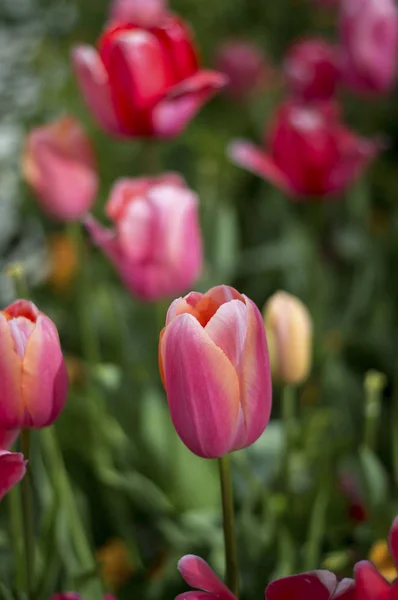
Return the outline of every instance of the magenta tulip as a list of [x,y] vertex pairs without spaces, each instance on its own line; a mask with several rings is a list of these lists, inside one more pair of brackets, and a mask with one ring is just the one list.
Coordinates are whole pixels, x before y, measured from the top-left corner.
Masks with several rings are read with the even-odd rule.
[[34,304],[25,300],[17,300],[0,313],[0,429],[39,428],[52,424],[59,415],[65,403],[68,389],[67,373],[61,349],[57,330],[54,324],[47,316],[40,312]]
[[142,299],[151,301],[163,298],[169,298],[187,290],[198,278],[202,265],[202,245],[198,214],[198,200],[196,194],[188,188],[180,175],[169,173],[160,177],[119,180],[113,187],[106,209],[106,214],[114,223],[114,230],[106,229],[91,217],[86,219],[86,226],[94,243],[100,247],[115,266],[127,288]]
[[231,40],[221,45],[216,54],[215,62],[217,70],[225,74],[228,80],[228,84],[225,91],[235,100],[244,100],[248,98],[269,82],[271,75],[271,68],[266,59],[263,50],[252,43],[239,40]]
[[341,123],[334,105],[324,104],[307,107],[294,102],[287,102],[280,107],[274,119],[268,138],[268,149],[260,148],[249,142],[240,139],[229,146],[229,155],[232,161],[271,182],[293,198],[320,197],[341,193],[357,178],[373,159],[380,149],[379,140],[370,140],[360,137]]
[[289,50],[285,60],[284,67],[288,87],[295,98],[306,102],[330,100],[333,96],[340,78],[339,61],[338,53],[336,48],[321,38],[310,38],[301,40],[294,44]]
[[171,138],[178,135],[206,102],[226,84],[225,78],[222,74],[200,68],[198,57],[189,28],[183,20],[170,13],[166,13],[157,24],[149,27],[142,24],[142,8],[137,21],[111,23],[100,39],[97,50],[87,45],[77,46],[72,53],[73,64],[83,96],[94,117],[105,131],[115,136]]
[[341,7],[340,38],[341,36],[343,74],[345,82],[360,92],[384,93],[391,89],[396,76],[398,49],[398,10],[394,0],[342,0]]
[[351,579],[346,578],[338,581],[336,577],[332,572],[325,570],[317,570],[290,576],[276,580],[269,584],[266,589],[265,594],[266,600],[328,600],[355,600],[355,582]]
[[5,450],[0,450],[0,501],[8,491],[18,483],[19,483],[24,476],[26,471],[26,462],[23,455],[19,453],[10,452]]
[[89,210],[94,202],[98,186],[98,180],[96,162],[91,144],[83,129],[77,120],[72,117],[65,117],[47,125],[33,129],[27,137],[23,157],[22,168],[25,179],[36,195],[39,205],[49,216],[61,220],[77,220],[84,216]]
[[188,585],[199,590],[193,591],[183,593],[177,596],[175,600],[236,600],[235,596],[219,578],[205,561],[200,557],[193,555],[186,555],[179,560],[178,567],[181,575]]
[[144,27],[152,27],[157,25],[166,15],[166,0],[114,0],[111,6],[110,17],[111,22],[122,23],[128,23],[133,22]]
[[270,369],[265,331],[261,313],[250,299],[228,286],[217,286],[204,294],[193,292],[174,301],[168,310],[165,327],[160,336],[159,349],[160,370],[167,396],[172,420],[178,434],[187,447],[194,453],[205,458],[216,458],[254,443],[263,432],[269,420],[272,400],[272,391]]

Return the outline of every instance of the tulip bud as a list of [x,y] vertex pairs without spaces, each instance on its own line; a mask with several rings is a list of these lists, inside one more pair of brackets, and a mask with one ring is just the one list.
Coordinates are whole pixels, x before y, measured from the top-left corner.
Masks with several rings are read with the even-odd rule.
[[278,292],[271,297],[266,304],[263,312],[270,352],[271,368],[274,375],[286,384],[299,384],[305,380],[310,372],[312,359],[312,324],[308,310],[302,302],[294,296],[283,292]]
[[41,207],[49,216],[61,220],[78,220],[86,214],[94,202],[98,186],[98,179],[94,154],[90,142],[78,121],[72,117],[65,117],[47,125],[33,129],[27,137],[22,162],[22,171],[27,182],[33,190]]
[[0,429],[39,428],[52,424],[59,415],[65,403],[68,389],[67,375],[56,327],[48,317],[39,311],[34,304],[25,300],[17,300],[0,313]]
[[21,453],[15,453],[4,450],[0,450],[0,501],[4,496],[4,495],[24,477],[26,470],[26,464],[24,457]]
[[113,187],[106,209],[107,214],[114,224],[114,230],[107,230],[91,217],[87,218],[85,223],[94,243],[100,247],[119,271],[121,277],[127,288],[144,300],[151,301],[170,297],[187,290],[198,278],[202,265],[202,244],[198,213],[198,200],[196,194],[188,188],[180,176],[170,173],[160,177],[119,180]]
[[392,87],[396,74],[398,47],[398,11],[394,0],[342,0],[341,5],[340,33],[341,41],[343,75],[346,83],[361,92],[384,93]]
[[266,337],[260,312],[252,301],[229,286],[219,286],[211,289],[205,294],[194,292],[174,301],[168,310],[165,329],[161,332],[159,346],[159,362],[161,375],[167,395],[172,420],[178,434],[187,447],[194,453],[204,458],[216,458],[254,443],[263,432],[269,420],[272,400],[272,389]]

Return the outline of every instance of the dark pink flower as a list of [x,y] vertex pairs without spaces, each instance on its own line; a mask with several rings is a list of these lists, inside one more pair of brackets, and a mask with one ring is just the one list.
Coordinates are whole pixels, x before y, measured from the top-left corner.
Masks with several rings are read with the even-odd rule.
[[380,93],[388,91],[391,87],[395,79],[396,73],[398,49],[398,10],[394,0],[342,0],[341,5],[340,35],[341,39],[343,76],[346,83],[361,92],[371,92]]
[[222,44],[219,48],[216,54],[215,62],[217,70],[226,75],[228,79],[228,84],[226,90],[234,100],[243,100],[257,91],[260,86],[266,84],[270,78],[271,68],[262,50],[254,44],[249,42],[236,40],[232,40]]
[[258,147],[248,141],[240,140],[233,142],[229,148],[229,156],[237,164],[268,180],[292,197],[322,197],[326,195],[340,193],[356,179],[376,155],[380,147],[380,142],[360,137],[341,123],[336,108],[329,104],[305,106],[295,102],[286,102],[277,111],[267,137],[266,148]]
[[198,590],[183,593],[177,596],[175,600],[237,600],[234,595],[219,578],[209,566],[205,560],[195,555],[186,555],[179,560],[178,567],[181,575],[188,585]]
[[86,45],[75,47],[72,55],[74,67],[82,93],[89,108],[101,127],[109,133],[117,136],[170,138],[179,134],[200,109],[226,82],[225,76],[218,72],[201,69],[191,33],[186,23],[175,15],[168,13],[155,25],[148,27],[135,22],[111,24],[105,31],[98,44],[98,50]]
[[26,462],[23,455],[19,453],[10,452],[5,450],[0,450],[0,501],[4,496],[4,495],[24,477],[26,470]]
[[299,100],[308,101],[322,101],[329,100],[333,97],[340,77],[338,53],[335,47],[321,38],[310,38],[301,40],[294,44],[288,51],[284,64],[284,68],[288,86],[293,95]]
[[[381,574],[373,564],[373,563],[367,560],[362,560],[355,567],[355,577],[357,594],[355,600],[395,600],[397,596],[398,586],[398,581],[397,579],[390,584]],[[395,565],[398,566],[398,517],[396,517],[390,529],[388,541],[391,554],[394,560]]]
[[266,589],[265,594],[266,600],[355,600],[355,582],[351,579],[344,579],[338,583],[336,576],[332,572],[324,570],[316,570],[314,571],[295,575],[279,579],[269,584]]

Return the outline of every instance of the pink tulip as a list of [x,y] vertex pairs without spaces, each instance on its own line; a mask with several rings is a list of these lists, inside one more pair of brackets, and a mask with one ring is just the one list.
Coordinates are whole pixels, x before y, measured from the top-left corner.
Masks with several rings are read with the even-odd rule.
[[141,0],[141,12],[137,12],[137,22],[113,23],[106,29],[98,45],[98,50],[86,45],[77,46],[72,53],[74,69],[84,98],[94,117],[105,131],[115,136],[170,138],[178,136],[202,106],[227,82],[222,74],[200,68],[198,57],[190,31],[186,23],[169,12],[153,27],[143,26],[142,21],[143,0]]
[[65,403],[68,389],[67,375],[56,327],[48,317],[39,311],[34,304],[25,300],[17,300],[0,313],[0,429],[39,428],[52,424],[59,415]]
[[341,13],[340,32],[342,51],[342,63],[344,79],[346,83],[361,92],[367,92],[382,93],[388,91],[393,85],[396,73],[398,46],[398,11],[394,0],[341,0]]
[[4,449],[8,450],[14,443],[18,437],[20,433],[18,429],[5,430],[1,429],[0,430],[0,450]]
[[166,0],[113,0],[111,7],[110,18],[112,22],[123,23],[127,23],[132,22],[144,27],[153,27],[160,23],[166,14]]
[[[356,595],[356,600],[395,600],[397,587],[397,579],[392,583],[388,582],[377,569],[373,563],[367,560],[362,560],[355,567],[355,577],[357,594]],[[390,529],[388,542],[391,554],[393,558],[394,563],[398,568],[398,517],[396,517]]]
[[87,218],[85,222],[93,242],[101,248],[118,270],[123,281],[129,290],[143,299],[151,301],[169,297],[187,290],[196,280],[200,274],[202,263],[202,246],[198,215],[198,200],[196,194],[187,187],[184,181],[179,175],[169,173],[160,177],[119,180],[113,187],[106,209],[106,214],[114,223],[114,230],[105,229],[92,217]]
[[379,151],[380,145],[378,141],[361,138],[341,123],[336,110],[332,105],[304,106],[294,102],[286,102],[279,109],[274,119],[268,138],[268,150],[260,148],[249,142],[240,139],[229,146],[229,155],[232,161],[262,177],[269,180],[292,198],[318,197],[340,193],[356,179]]
[[218,577],[205,561],[200,557],[193,555],[186,555],[179,560],[178,567],[181,575],[188,585],[201,591],[192,591],[183,593],[177,596],[175,600],[237,600],[234,595]]
[[94,154],[89,140],[78,121],[70,116],[62,118],[47,125],[33,129],[27,137],[23,157],[22,168],[25,179],[36,195],[41,208],[50,216],[62,220],[77,220],[86,214],[94,202],[98,186],[98,179]]
[[345,578],[338,582],[337,578],[332,572],[325,570],[317,570],[290,576],[276,580],[269,584],[266,589],[265,594],[267,600],[288,600],[355,600],[355,582],[351,579]]
[[272,387],[265,330],[260,312],[252,301],[229,286],[219,286],[211,289],[205,294],[194,292],[174,301],[168,310],[165,327],[160,336],[159,351],[159,362],[161,375],[167,395],[172,420],[178,434],[187,447],[194,453],[205,458],[221,457],[231,451],[246,447],[255,442],[263,432],[269,420],[272,400]]
[[20,453],[15,453],[4,450],[0,450],[0,501],[8,491],[18,483],[19,483],[24,476],[26,471],[26,462],[23,455]]
[[215,60],[217,70],[225,74],[228,80],[228,84],[226,90],[233,99],[238,100],[245,100],[258,90],[260,86],[266,84],[270,78],[271,69],[261,49],[252,43],[243,41],[236,40],[226,42],[218,49]]
[[338,54],[336,48],[321,38],[310,38],[301,40],[294,44],[290,49],[285,60],[284,67],[288,86],[295,98],[307,102],[331,100],[336,90],[340,75]]

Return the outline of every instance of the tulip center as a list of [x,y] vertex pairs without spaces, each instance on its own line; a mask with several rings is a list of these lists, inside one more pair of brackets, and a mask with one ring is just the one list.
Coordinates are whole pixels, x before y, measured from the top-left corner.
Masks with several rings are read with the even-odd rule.
[[221,305],[211,297],[204,295],[196,305],[192,307],[192,311],[191,313],[199,322],[204,328],[217,311]]

